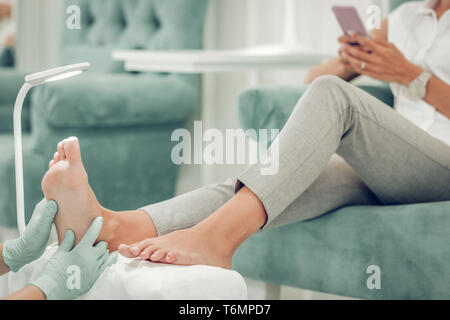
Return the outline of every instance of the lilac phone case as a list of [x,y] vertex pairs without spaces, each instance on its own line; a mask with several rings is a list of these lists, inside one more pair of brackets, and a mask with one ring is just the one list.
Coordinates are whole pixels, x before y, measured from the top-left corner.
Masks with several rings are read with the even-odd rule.
[[345,35],[348,35],[348,31],[353,31],[360,35],[368,37],[368,34],[358,12],[356,8],[352,6],[333,6],[332,9]]

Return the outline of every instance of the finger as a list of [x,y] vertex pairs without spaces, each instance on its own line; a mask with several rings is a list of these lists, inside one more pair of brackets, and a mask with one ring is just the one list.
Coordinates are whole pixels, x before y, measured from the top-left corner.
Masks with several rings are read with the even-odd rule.
[[107,249],[108,245],[105,241],[102,241],[98,242],[95,246],[95,248],[99,249],[104,251],[105,250]]
[[106,260],[106,259],[109,255],[109,251],[107,250],[103,250],[103,252],[102,250],[96,260],[99,261]]
[[120,246],[119,244],[118,250],[121,255],[128,258],[133,258],[136,256],[134,255],[133,255],[130,249],[131,249],[128,245],[122,244]]
[[101,264],[100,263],[99,270],[98,275],[99,275],[108,267],[116,263],[118,258],[118,254],[117,252],[113,252],[113,253],[109,255],[107,259]]
[[381,44],[375,41],[364,36],[362,36],[358,34],[353,34],[352,37],[354,40],[354,41],[358,42],[361,46],[371,51],[377,52],[379,53],[383,47]]
[[44,216],[47,222],[51,225],[53,222],[58,209],[57,203],[53,200],[49,200],[47,203],[47,200],[45,205],[44,212]]
[[57,205],[55,201],[51,200],[47,201],[47,200],[48,199],[44,198],[34,207],[33,217],[36,213],[36,215],[55,215],[57,211]]
[[[347,55],[347,58],[351,66],[359,73],[363,71],[368,70],[372,67],[370,63],[365,61],[360,60],[349,55]],[[365,65],[364,69],[362,69],[362,66],[364,63]]]
[[136,257],[140,254],[143,249],[151,245],[153,242],[151,238],[143,240],[142,241],[131,245],[130,246],[130,250],[132,254]]
[[342,44],[346,43],[344,44],[352,42],[352,37],[347,35],[343,35],[338,38],[338,42],[342,43]]
[[[374,72],[381,73],[383,72],[383,68],[382,68],[378,65],[373,63],[349,56],[348,59],[353,69],[357,72],[363,74],[367,75],[367,72]],[[364,69],[362,67],[363,64],[365,64]]]
[[363,61],[350,57],[349,56],[349,60],[352,67],[357,73],[371,77],[376,79],[380,79],[380,74],[386,74],[386,72],[382,72],[381,68],[377,66],[369,64],[366,63],[366,65],[364,69],[361,68]]
[[344,52],[362,60],[369,61],[373,60],[374,59],[374,55],[372,54],[370,54],[358,47],[353,46],[345,44],[342,46]]
[[65,251],[70,251],[73,247],[75,243],[75,235],[72,230],[68,229],[69,230],[66,230],[64,238],[61,244],[60,245],[58,250]]
[[96,217],[90,226],[88,230],[81,240],[78,246],[92,246],[95,242],[101,230],[103,222],[103,217]]

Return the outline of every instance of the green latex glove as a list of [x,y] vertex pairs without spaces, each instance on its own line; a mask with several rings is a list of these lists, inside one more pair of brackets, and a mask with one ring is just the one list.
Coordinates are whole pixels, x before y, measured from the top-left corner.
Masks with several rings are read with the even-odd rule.
[[41,276],[30,283],[40,289],[46,296],[47,300],[54,300],[58,299],[63,300],[74,299],[88,292],[105,268],[115,263],[117,259],[117,252],[110,254],[107,248],[107,243],[102,241],[93,246],[100,232],[103,221],[103,217],[97,217],[91,225],[87,232],[77,246],[73,249],[75,241],[75,235],[71,230],[67,230],[63,241],[58,249],[48,262]]
[[49,239],[50,234],[53,221],[57,211],[57,203],[51,200],[47,202],[46,199],[42,199],[36,206],[31,219],[21,236],[17,239],[9,240],[4,243],[2,255],[4,261],[11,271],[16,272],[23,266],[39,258],[44,252]]

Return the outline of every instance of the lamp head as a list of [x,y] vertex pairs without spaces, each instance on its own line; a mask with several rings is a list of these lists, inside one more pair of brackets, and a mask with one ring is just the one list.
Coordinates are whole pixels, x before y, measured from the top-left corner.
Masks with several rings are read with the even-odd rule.
[[83,72],[89,70],[90,65],[87,61],[82,63],[68,65],[50,69],[40,72],[28,75],[25,78],[26,83],[32,86],[38,86],[48,82],[56,81],[72,77],[82,73]]

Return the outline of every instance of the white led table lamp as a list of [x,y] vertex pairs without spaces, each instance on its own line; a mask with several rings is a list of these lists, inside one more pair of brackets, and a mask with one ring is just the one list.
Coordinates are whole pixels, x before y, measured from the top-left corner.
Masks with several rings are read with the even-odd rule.
[[90,64],[88,62],[84,62],[55,68],[40,72],[28,75],[25,78],[25,82],[19,92],[15,102],[13,118],[14,124],[14,138],[15,160],[16,191],[17,213],[18,230],[22,235],[25,228],[24,188],[23,175],[22,139],[21,118],[22,109],[24,100],[29,89],[33,87],[42,85],[46,83],[60,80],[72,77],[82,73],[90,68]]

